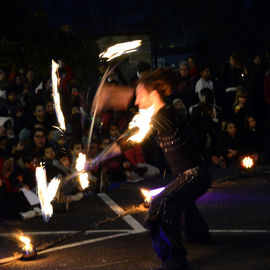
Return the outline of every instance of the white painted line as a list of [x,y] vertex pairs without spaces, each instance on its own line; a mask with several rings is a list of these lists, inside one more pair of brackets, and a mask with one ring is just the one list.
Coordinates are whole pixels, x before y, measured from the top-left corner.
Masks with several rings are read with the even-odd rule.
[[[113,211],[118,215],[123,214],[125,211],[112,200],[107,194],[103,193],[99,193],[98,195]],[[127,215],[122,218],[136,231],[145,232],[146,230],[141,224],[130,215]]]
[[[266,234],[270,233],[270,230],[266,229],[210,229],[209,232],[212,233],[266,233]],[[70,234],[74,234],[79,232],[79,230],[68,230],[66,231],[44,231],[28,232],[24,232],[24,235],[30,235],[34,236],[45,235],[55,235]],[[133,233],[134,231],[134,230],[124,229],[119,229],[111,230],[107,229],[109,230],[88,230],[84,232],[84,235],[86,235],[98,233]],[[0,237],[16,236],[19,233],[0,233]],[[136,233],[144,232],[146,230],[144,229],[142,230],[135,230]]]
[[98,242],[110,239],[121,237],[134,234],[141,233],[140,231],[131,231],[129,232],[116,234],[98,238],[86,240],[69,244],[64,245],[51,248],[38,252],[38,254],[42,254],[52,252],[59,250],[76,247],[84,245]]
[[[70,234],[74,234],[79,232],[79,230],[68,230],[66,231],[45,231],[27,232],[23,232],[25,236],[26,235],[53,235]],[[116,230],[88,230],[83,233],[86,235],[94,233],[116,233],[127,232],[131,232],[134,230],[124,229],[120,229]],[[0,233],[0,237],[14,236],[18,235],[18,233]]]
[[270,230],[266,229],[210,229],[209,232],[212,233],[270,233]]

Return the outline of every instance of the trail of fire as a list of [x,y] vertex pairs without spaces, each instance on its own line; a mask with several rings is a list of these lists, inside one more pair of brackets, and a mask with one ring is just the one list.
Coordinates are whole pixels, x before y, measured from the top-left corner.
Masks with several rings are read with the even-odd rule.
[[47,181],[45,168],[42,165],[36,168],[36,179],[37,183],[38,195],[39,198],[42,211],[44,220],[47,221],[49,220],[53,213],[53,208],[51,203],[55,197],[56,194],[60,183],[60,180],[56,177],[52,179],[48,185],[47,186]]
[[79,181],[82,188],[83,189],[87,188],[89,185],[88,174],[89,173],[85,172],[80,173],[80,171],[84,171],[85,170],[86,160],[86,155],[82,153],[79,153],[79,155],[76,161],[76,169],[79,174]]
[[[110,47],[99,55],[100,60],[101,59],[107,59],[106,61],[108,62],[115,58],[120,56],[124,54],[126,54],[137,51],[137,48],[141,46],[142,41],[140,40],[135,40],[133,41],[121,43],[116,44]],[[100,98],[100,92],[106,80],[109,75],[118,64],[117,62],[113,67],[108,66],[108,67],[102,78],[100,83],[96,92],[96,96],[95,98],[97,101],[95,105],[94,111],[93,113],[91,125],[89,131],[87,150],[87,153],[89,153],[90,146],[91,142],[93,129],[95,121],[97,109],[98,109]]]
[[59,66],[53,59],[52,61],[51,72],[52,88],[52,92],[54,103],[56,113],[58,122],[60,126],[60,130],[65,131],[66,127],[65,125],[65,121],[61,108],[60,100],[60,96],[58,90],[59,79],[58,74],[58,70]]

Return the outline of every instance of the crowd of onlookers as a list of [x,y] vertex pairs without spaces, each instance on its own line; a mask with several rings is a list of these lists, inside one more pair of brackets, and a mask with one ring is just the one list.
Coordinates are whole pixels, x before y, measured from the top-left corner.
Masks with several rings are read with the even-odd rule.
[[[18,213],[29,210],[29,206],[21,190],[26,189],[36,191],[35,168],[42,163],[46,170],[48,180],[60,175],[62,182],[58,201],[75,200],[83,196],[82,188],[74,175],[77,158],[80,152],[85,153],[89,162],[112,143],[128,128],[128,124],[137,111],[133,99],[127,111],[108,110],[96,118],[90,146],[88,145],[89,131],[91,123],[90,108],[93,97],[106,68],[105,64],[100,64],[99,69],[88,90],[78,89],[74,80],[76,72],[61,60],[59,73],[60,79],[59,90],[66,127],[65,131],[59,129],[59,124],[55,111],[50,78],[46,78],[42,83],[36,80],[34,70],[20,68],[14,73],[0,68],[0,216],[11,218],[17,217]],[[189,120],[203,154],[206,165],[225,169],[230,166],[239,164],[240,158],[248,154],[257,163],[269,162],[269,143],[267,139],[269,130],[270,86],[270,74],[264,58],[258,54],[254,54],[248,61],[244,61],[241,52],[236,51],[231,53],[229,61],[214,66],[198,61],[193,55],[180,62],[176,74],[175,87],[167,102]],[[155,177],[169,170],[161,151],[153,139],[149,139],[135,145],[122,153],[91,168],[88,173],[90,184],[88,192],[106,191],[113,183],[124,181],[129,182],[137,182],[149,177]],[[119,69],[112,71],[106,80],[110,84],[128,84],[135,87],[138,79],[153,68],[147,62],[140,62],[137,67],[137,73],[131,78],[124,78]]]

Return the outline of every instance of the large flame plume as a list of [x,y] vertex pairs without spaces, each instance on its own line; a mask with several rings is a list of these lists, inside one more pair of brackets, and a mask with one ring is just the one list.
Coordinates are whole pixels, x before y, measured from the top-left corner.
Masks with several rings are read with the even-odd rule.
[[66,127],[65,124],[65,120],[61,109],[60,100],[60,96],[58,90],[59,78],[57,72],[58,74],[58,70],[59,66],[53,59],[52,61],[51,72],[52,88],[54,104],[58,122],[61,130],[65,131]]
[[56,177],[52,179],[48,185],[47,184],[46,171],[45,169],[42,165],[36,168],[36,178],[38,191],[38,195],[44,219],[47,221],[52,215],[53,213],[53,208],[51,203],[55,197],[60,183],[60,180]]
[[129,138],[129,140],[131,140],[135,142],[141,142],[144,138],[146,134],[147,134],[151,127],[151,119],[154,113],[154,106],[150,106],[149,108],[145,109],[140,109],[138,114],[135,115],[129,124],[129,128],[132,129],[130,128],[138,127],[139,129],[139,131],[134,135]]
[[[79,155],[76,161],[76,166],[75,166],[77,171],[79,172],[84,170],[85,169],[86,159],[86,155],[82,153],[79,153]],[[86,172],[79,174],[79,181],[82,188],[83,189],[87,188],[89,186],[88,173]]]
[[106,50],[100,54],[99,53],[99,58],[103,58],[107,59],[106,61],[108,62],[117,57],[121,56],[121,55],[137,51],[137,49],[140,45],[141,46],[142,41],[140,40],[135,40],[133,41],[125,42],[116,44],[110,47]]

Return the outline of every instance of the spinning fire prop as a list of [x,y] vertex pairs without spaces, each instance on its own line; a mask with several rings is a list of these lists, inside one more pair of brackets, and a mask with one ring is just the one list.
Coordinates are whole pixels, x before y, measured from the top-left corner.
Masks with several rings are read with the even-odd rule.
[[133,41],[121,43],[116,44],[110,47],[99,55],[99,58],[102,59],[107,59],[106,61],[108,62],[115,58],[120,56],[124,54],[126,54],[137,51],[137,49],[140,45],[141,46],[142,41],[140,40],[135,40]]
[[[79,153],[79,155],[76,161],[76,170],[79,172],[84,170],[85,169],[86,159],[86,155],[81,153]],[[86,172],[84,172],[79,174],[79,181],[82,189],[84,189],[88,187],[89,185],[88,177],[88,173]]]
[[38,195],[40,202],[41,207],[44,220],[47,221],[49,220],[53,213],[53,208],[51,203],[55,197],[56,194],[60,183],[60,180],[57,178],[53,178],[47,186],[47,181],[45,168],[41,165],[41,166],[36,168],[36,177],[37,185]]
[[[108,62],[115,58],[120,56],[124,54],[126,54],[137,51],[137,47],[141,46],[142,41],[140,40],[136,40],[134,41],[133,41],[121,43],[116,44],[110,47],[99,55],[100,60],[101,59],[107,59],[106,61]],[[94,125],[97,111],[99,105],[100,97],[100,92],[106,80],[109,75],[117,65],[118,63],[111,67],[109,65],[103,76],[97,90],[96,95],[97,102],[96,102],[92,118],[91,126],[90,126],[88,139],[87,152],[88,154],[89,152],[93,130]]]
[[142,187],[141,192],[144,197],[144,201],[145,207],[149,207],[152,199],[153,198],[162,192],[165,188],[166,187],[162,187],[158,188],[150,190],[144,189]]
[[60,96],[58,90],[59,79],[58,74],[58,70],[59,66],[53,59],[52,62],[51,73],[52,87],[54,104],[58,122],[60,126],[60,130],[65,131],[66,127],[65,126],[65,121],[61,108],[60,100]]

